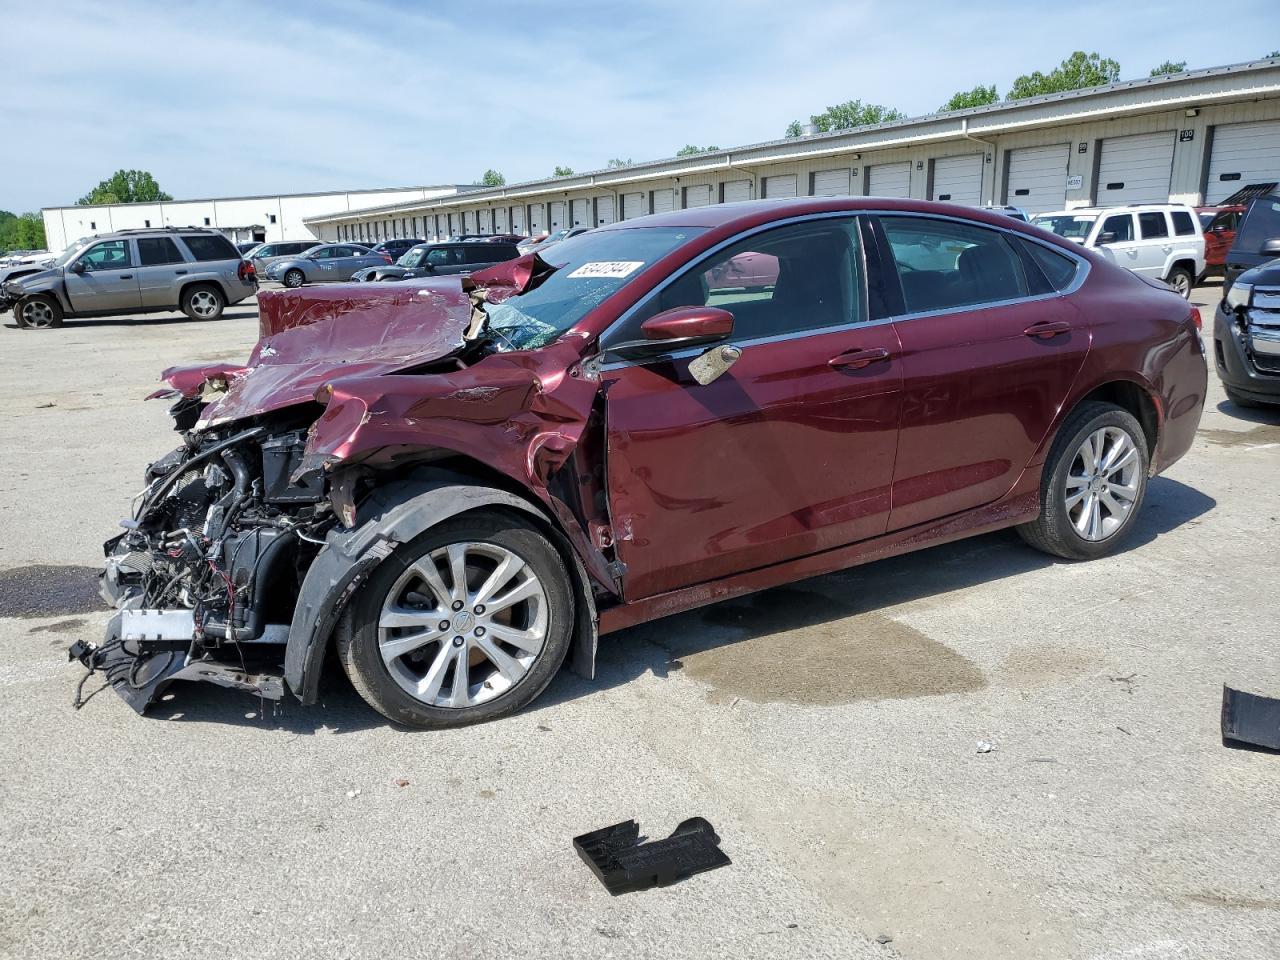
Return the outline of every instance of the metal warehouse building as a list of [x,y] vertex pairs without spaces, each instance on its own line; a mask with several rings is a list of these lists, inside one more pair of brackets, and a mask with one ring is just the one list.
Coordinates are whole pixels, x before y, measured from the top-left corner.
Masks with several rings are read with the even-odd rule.
[[219,229],[235,242],[256,240],[309,239],[314,235],[305,222],[308,217],[339,210],[347,212],[394,203],[419,202],[456,194],[459,187],[449,185],[411,187],[358,191],[236,197],[227,198],[46,208],[42,210],[48,249],[58,252],[78,238],[120,229],[171,226],[205,226]]
[[1280,181],[1280,58],[1115,84],[837,132],[800,137],[577,175],[391,204],[373,209],[330,212],[305,218],[313,233],[325,239],[372,240],[398,236],[436,239],[463,233],[541,233],[575,225],[594,226],[668,210],[739,200],[806,195],[871,195],[939,200],[968,205],[1014,204],[1034,213],[1081,206],[1174,201],[1196,205],[1217,203],[1248,184]]

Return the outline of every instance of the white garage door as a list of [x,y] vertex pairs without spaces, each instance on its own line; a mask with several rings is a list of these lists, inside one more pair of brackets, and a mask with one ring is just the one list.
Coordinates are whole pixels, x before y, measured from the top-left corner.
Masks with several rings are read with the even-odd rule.
[[674,189],[670,188],[653,190],[651,196],[653,213],[656,214],[675,210]]
[[616,219],[614,198],[610,196],[596,198],[596,217],[597,225],[603,225],[615,222]]
[[543,234],[546,230],[546,209],[544,204],[540,203],[530,205],[529,210],[531,234],[535,236]]
[[710,185],[696,185],[686,187],[684,193],[684,206],[688,208],[704,206],[712,204],[711,193],[712,189]]
[[590,227],[594,225],[591,221],[590,210],[590,199],[583,198],[571,200],[572,226],[583,226]]
[[931,199],[974,206],[980,205],[982,200],[983,157],[980,153],[962,156],[939,158],[933,162],[933,186]]
[[513,233],[521,234],[525,234],[525,212],[523,206],[514,206],[510,209],[511,221],[511,229]]
[[1174,144],[1174,131],[1104,139],[1102,143],[1095,200],[1100,207],[1140,203],[1168,203]]
[[566,227],[567,213],[567,204],[563,201],[555,201],[550,204],[549,215],[550,220],[549,229],[551,232],[555,232]]
[[780,175],[776,176],[763,178],[763,197],[768,198],[776,198],[795,197],[798,193],[797,175]]
[[737,180],[723,183],[723,202],[727,203],[732,202],[745,201],[751,199],[751,182],[748,180]]
[[867,180],[869,196],[906,198],[910,196],[910,177],[911,173],[909,161],[900,163],[876,164],[870,166]]
[[850,194],[850,170],[846,168],[833,170],[819,171],[812,174],[812,196],[844,196]]
[[648,214],[646,193],[629,193],[623,195],[623,220],[630,220]]
[[458,214],[456,212],[448,214],[449,236],[455,236],[459,235],[463,232],[460,226],[460,219]]
[[1208,205],[1218,203],[1248,184],[1280,182],[1280,120],[1216,126],[1214,130],[1205,201]]
[[496,208],[493,212],[494,222],[494,228],[496,233],[511,233],[507,218],[508,214],[507,208]]
[[1056,144],[1050,146],[1034,147],[1011,150],[1008,154],[1008,162],[1006,202],[1024,209],[1031,215],[1064,209],[1066,202],[1066,186],[1070,144]]

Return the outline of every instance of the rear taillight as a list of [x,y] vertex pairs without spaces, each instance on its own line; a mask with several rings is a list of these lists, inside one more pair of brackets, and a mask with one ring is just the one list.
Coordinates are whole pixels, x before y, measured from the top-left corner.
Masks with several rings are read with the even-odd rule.
[[252,263],[247,261],[242,260],[238,266],[237,271],[238,278],[243,282],[248,282],[256,279],[256,269]]
[[1198,307],[1192,305],[1190,319],[1192,320],[1197,331],[1203,330],[1201,313]]

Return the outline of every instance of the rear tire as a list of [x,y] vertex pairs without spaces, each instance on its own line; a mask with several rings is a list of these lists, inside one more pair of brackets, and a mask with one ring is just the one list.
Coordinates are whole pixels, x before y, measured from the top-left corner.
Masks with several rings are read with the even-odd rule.
[[295,289],[301,287],[305,280],[305,276],[301,270],[295,268],[287,271],[284,275],[282,279],[284,286]]
[[204,321],[213,321],[220,318],[225,308],[225,297],[217,287],[207,284],[197,284],[183,290],[180,306],[182,310],[190,319]]
[[1132,530],[1145,495],[1150,460],[1145,435],[1137,419],[1124,409],[1109,403],[1089,402],[1069,415],[1053,444],[1042,475],[1039,518],[1015,528],[1026,543],[1046,553],[1069,560],[1094,560],[1115,551]]
[[[503,511],[476,511],[441,523],[401,546],[377,568],[355,597],[338,633],[336,651],[355,689],[376,710],[393,721],[424,729],[450,728],[496,719],[521,709],[541,693],[557,673],[570,646],[574,627],[574,596],[563,559],[546,537],[525,519]],[[457,561],[466,570],[460,590],[453,576]],[[504,603],[514,593],[522,598]]]
[[1184,299],[1189,299],[1195,282],[1191,271],[1183,267],[1175,267],[1164,280]]
[[58,328],[63,325],[63,310],[55,298],[45,294],[37,294],[21,299],[14,309],[14,315],[19,327],[26,329],[49,329]]

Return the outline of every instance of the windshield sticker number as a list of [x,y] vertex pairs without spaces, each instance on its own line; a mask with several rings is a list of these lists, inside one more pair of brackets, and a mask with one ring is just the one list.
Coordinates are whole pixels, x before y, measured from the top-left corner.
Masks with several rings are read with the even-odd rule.
[[596,261],[585,263],[567,275],[571,278],[613,278],[620,279],[629,276],[644,265],[644,261]]

